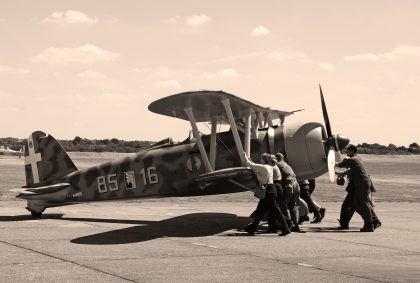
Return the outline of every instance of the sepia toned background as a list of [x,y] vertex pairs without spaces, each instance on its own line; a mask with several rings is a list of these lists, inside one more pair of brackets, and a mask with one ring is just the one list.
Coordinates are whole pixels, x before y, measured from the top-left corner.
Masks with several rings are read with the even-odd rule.
[[147,109],[148,104],[159,98],[179,92],[202,89],[223,90],[252,101],[260,105],[282,110],[307,109],[294,115],[286,123],[304,121],[322,121],[319,97],[318,83],[322,84],[334,132],[345,134],[355,143],[363,142],[404,145],[420,141],[418,126],[420,79],[420,1],[276,1],[0,1],[0,137],[10,136],[24,138],[35,130],[42,130],[60,139],[70,139],[76,136],[91,138],[117,138],[131,140],[159,140],[171,135],[175,140],[183,140],[188,134],[190,123],[150,113]]

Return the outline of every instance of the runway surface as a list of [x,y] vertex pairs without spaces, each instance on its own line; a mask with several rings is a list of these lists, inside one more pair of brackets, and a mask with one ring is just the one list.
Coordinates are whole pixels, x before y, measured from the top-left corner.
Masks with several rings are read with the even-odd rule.
[[326,218],[319,224],[303,224],[305,233],[280,237],[275,234],[258,234],[252,237],[238,230],[249,222],[248,216],[256,206],[256,202],[216,201],[212,198],[202,197],[198,202],[196,198],[173,198],[145,201],[102,202],[47,209],[42,218],[36,220],[27,214],[24,201],[12,200],[0,202],[0,282],[225,282],[420,282],[420,203],[400,203],[382,202],[377,204],[376,211],[384,225],[373,233],[360,233],[359,229],[362,225],[361,217],[355,215],[349,231],[336,230],[340,204],[336,202],[323,203],[327,210]]

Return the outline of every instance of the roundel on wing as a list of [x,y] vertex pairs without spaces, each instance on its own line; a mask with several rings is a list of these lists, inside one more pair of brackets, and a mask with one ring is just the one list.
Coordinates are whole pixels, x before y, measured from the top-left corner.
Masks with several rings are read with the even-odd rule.
[[187,161],[187,167],[190,172],[194,172],[199,170],[201,167],[201,159],[197,156],[191,156]]

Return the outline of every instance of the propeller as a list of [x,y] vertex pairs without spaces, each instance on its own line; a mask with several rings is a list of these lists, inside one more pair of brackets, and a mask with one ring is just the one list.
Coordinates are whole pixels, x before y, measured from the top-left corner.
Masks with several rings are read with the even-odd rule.
[[335,176],[335,166],[336,162],[340,162],[343,160],[341,155],[340,150],[344,149],[349,143],[349,139],[344,136],[339,134],[334,136],[332,133],[331,126],[322,90],[321,85],[319,85],[321,101],[323,115],[327,136],[325,140],[325,148],[328,149],[327,158],[328,169],[329,175],[331,182],[334,182]]

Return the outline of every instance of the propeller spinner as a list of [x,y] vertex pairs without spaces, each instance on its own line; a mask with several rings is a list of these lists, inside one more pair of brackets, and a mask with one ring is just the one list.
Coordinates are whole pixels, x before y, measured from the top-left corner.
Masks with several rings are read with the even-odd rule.
[[340,151],[346,147],[349,143],[349,139],[344,136],[339,134],[333,136],[327,110],[322,90],[321,85],[319,85],[320,91],[322,109],[327,135],[326,139],[324,141],[326,150],[328,150],[327,159],[329,175],[331,182],[334,182],[335,176],[335,166],[336,162],[342,162],[342,157]]

